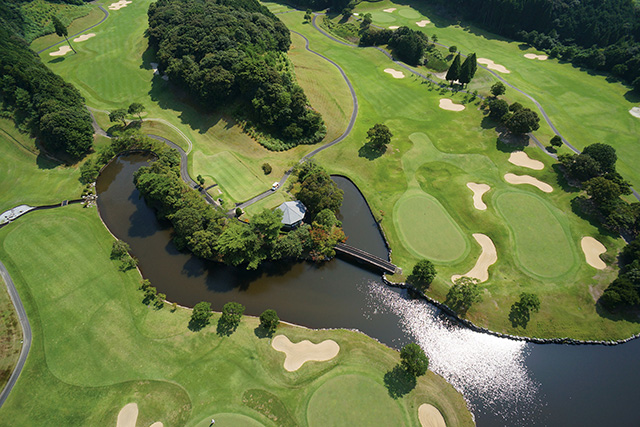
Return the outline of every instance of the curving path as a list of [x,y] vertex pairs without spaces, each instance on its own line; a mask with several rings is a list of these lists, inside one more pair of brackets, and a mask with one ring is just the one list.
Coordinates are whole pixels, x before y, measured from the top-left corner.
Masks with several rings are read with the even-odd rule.
[[[97,23],[84,29],[77,33],[68,36],[67,39],[75,37],[103,23],[109,16],[109,12],[100,5],[97,7],[104,13],[104,17]],[[38,55],[45,51],[62,43],[66,42],[66,40],[62,40],[49,46],[36,52]],[[94,4],[97,1],[90,2]]]
[[32,343],[32,332],[24,307],[13,282],[4,264],[0,261],[0,274],[6,284],[7,290],[14,305],[22,327],[23,335],[22,346],[18,361],[11,375],[7,384],[0,394],[0,408],[2,407],[8,396],[15,384],[23,368]]

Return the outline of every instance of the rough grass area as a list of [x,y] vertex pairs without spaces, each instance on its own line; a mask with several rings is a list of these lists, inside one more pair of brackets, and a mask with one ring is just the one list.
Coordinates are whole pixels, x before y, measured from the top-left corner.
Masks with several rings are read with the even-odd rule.
[[82,191],[82,186],[78,180],[79,173],[76,167],[70,167],[57,163],[41,154],[37,154],[34,140],[27,135],[18,131],[9,119],[0,119],[0,150],[2,154],[0,158],[0,213],[22,204],[39,205],[59,203],[63,200],[79,198]]
[[[415,390],[396,401],[384,392],[384,375],[400,362],[398,353],[359,333],[341,330],[317,331],[283,325],[277,330],[294,341],[335,339],[341,347],[340,354],[329,362],[309,362],[296,372],[289,373],[283,368],[284,355],[271,347],[270,339],[257,337],[258,319],[246,317],[232,336],[223,338],[215,333],[219,315],[215,314],[210,325],[198,332],[188,331],[190,310],[179,308],[173,313],[168,306],[158,309],[142,305],[143,293],[139,288],[140,277],[135,269],[123,274],[109,257],[113,239],[101,222],[95,210],[70,207],[37,212],[0,230],[0,254],[11,274],[21,295],[33,329],[34,340],[28,363],[12,393],[0,412],[0,424],[27,425],[36,424],[73,425],[114,425],[118,412],[126,403],[137,402],[140,410],[138,425],[148,425],[159,420],[166,425],[194,425],[208,418],[226,419],[248,425],[247,417],[261,424],[273,425],[274,416],[282,421],[287,413],[295,425],[306,425],[309,398],[327,381],[347,375],[367,376],[377,389],[375,397],[381,407],[394,405],[400,419],[417,423],[417,407],[425,401],[438,406],[454,425],[473,425],[463,397],[441,378],[431,373],[421,377]],[[366,413],[372,398],[365,389],[361,396],[352,396],[352,405],[344,410]]]
[[[29,42],[38,37],[55,32],[51,18],[53,15],[58,16],[62,23],[68,26],[73,20],[83,17],[90,13],[96,6],[90,5],[74,5],[43,0],[32,0],[20,4],[20,10],[24,20],[22,23],[25,39]],[[75,34],[70,31],[69,34]]]
[[[97,7],[93,5],[85,5],[88,6],[92,6],[88,9],[84,9],[87,13],[83,16],[69,21],[67,29],[70,36],[75,34],[99,22],[104,17],[104,13]],[[49,31],[53,33],[35,39],[31,42],[30,47],[33,51],[38,51],[59,42],[66,43],[64,39],[53,32],[53,26]],[[71,40],[74,47],[77,45]]]
[[9,295],[4,281],[0,278],[0,391],[4,388],[18,360],[22,345],[22,328],[20,323],[14,306]]

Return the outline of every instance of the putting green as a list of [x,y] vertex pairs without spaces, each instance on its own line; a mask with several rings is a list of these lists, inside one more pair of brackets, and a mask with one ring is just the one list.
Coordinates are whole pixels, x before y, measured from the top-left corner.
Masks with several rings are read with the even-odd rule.
[[539,198],[531,194],[518,192],[507,192],[498,196],[495,202],[497,208],[513,232],[517,258],[522,267],[528,272],[546,278],[556,277],[568,272],[575,265],[576,259],[571,243],[571,239],[567,232],[546,204]]
[[422,15],[418,12],[412,9],[402,9],[398,11],[398,14],[403,17],[409,19],[417,19],[422,17]]
[[198,151],[193,155],[194,169],[195,172],[212,176],[219,185],[236,201],[244,201],[268,189],[270,184],[262,180],[255,174],[231,152],[222,152],[211,156],[207,156]]
[[419,257],[442,262],[452,262],[463,256],[468,248],[468,244],[458,225],[439,202],[431,196],[425,193],[414,192],[404,196],[396,203],[394,210],[394,223],[400,234],[405,247]]
[[214,415],[207,417],[203,419],[194,426],[197,427],[208,427],[212,425],[211,420],[215,420],[215,425],[226,426],[236,426],[257,427],[261,427],[265,425],[249,417],[241,414],[231,413],[219,413]]
[[365,425],[394,426],[405,425],[402,421],[404,417],[398,406],[382,385],[367,377],[359,375],[343,375],[326,381],[312,396],[307,409],[307,420],[310,427],[319,426],[339,426],[356,425],[361,426]]
[[372,12],[372,19],[377,22],[382,23],[392,23],[396,21],[396,19],[391,13],[383,12]]

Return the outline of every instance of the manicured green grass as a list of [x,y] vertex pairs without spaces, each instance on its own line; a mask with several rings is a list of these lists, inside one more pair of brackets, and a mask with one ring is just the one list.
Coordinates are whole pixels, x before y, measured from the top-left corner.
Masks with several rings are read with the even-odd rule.
[[423,192],[409,192],[399,199],[394,208],[394,222],[400,234],[408,249],[414,253],[416,257],[423,258],[445,263],[457,261],[468,251],[468,245],[459,227],[447,213],[436,199]]
[[387,392],[383,386],[368,377],[359,375],[343,375],[332,379],[324,383],[311,397],[307,414],[307,420],[310,427],[316,426],[375,425],[408,425],[407,420],[403,423],[399,422],[403,418],[401,408],[393,400],[389,399]]
[[233,200],[245,201],[258,194],[269,189],[271,185],[265,175],[260,176],[254,173],[250,170],[231,152],[225,151],[212,156],[204,156],[201,152],[197,152],[193,157],[194,169],[210,171],[211,175],[215,178],[222,190],[231,196]]
[[[610,81],[607,77],[578,69],[570,64],[551,59],[544,61],[525,59],[524,53],[542,53],[520,43],[508,40],[464,22],[460,25],[441,17],[425,2],[407,2],[400,5],[388,0],[373,3],[362,2],[354,9],[361,14],[372,12],[374,23],[387,27],[391,25],[406,25],[414,29],[423,31],[429,36],[436,34],[440,43],[457,46],[462,53],[476,52],[477,56],[491,59],[511,70],[510,74],[499,74],[512,84],[536,98],[548,113],[552,121],[569,142],[580,149],[592,143],[603,142],[612,145],[619,153],[618,167],[619,172],[636,187],[640,187],[640,173],[636,165],[640,163],[640,152],[637,148],[637,136],[640,132],[640,120],[630,115],[628,111],[640,103],[640,94],[632,92],[626,85]],[[506,98],[534,107],[530,101],[508,88]],[[545,144],[552,135],[546,124],[537,133]],[[470,86],[486,94],[489,86],[475,82]],[[432,23],[423,28],[418,27],[415,22],[428,18]],[[396,6],[396,11],[387,14],[381,10]],[[476,79],[487,73],[480,70]],[[408,13],[412,13],[411,18],[404,18]]]
[[[382,391],[384,374],[400,362],[398,353],[361,334],[344,330],[316,331],[284,325],[277,330],[295,342],[308,339],[314,342],[333,339],[342,347],[337,357],[327,362],[310,362],[292,374],[283,369],[284,354],[271,349],[270,340],[256,337],[257,319],[245,317],[236,332],[229,337],[219,337],[215,331],[219,314],[214,314],[211,325],[198,332],[187,330],[190,310],[180,308],[172,313],[168,306],[158,310],[142,305],[143,293],[138,289],[140,277],[135,269],[123,274],[109,258],[112,238],[101,222],[95,210],[70,207],[33,213],[0,230],[0,255],[15,281],[33,328],[34,341],[26,366],[17,384],[0,412],[0,424],[114,425],[119,410],[130,401],[138,403],[140,411],[138,426],[160,421],[167,425],[197,425],[211,418],[246,424],[254,422],[265,425],[276,425],[268,415],[284,411],[281,406],[270,407],[277,399],[299,426],[306,424],[309,399],[325,382],[348,375],[366,376]],[[401,419],[417,425],[417,407],[424,402],[440,407],[449,425],[473,425],[462,396],[441,378],[430,372],[419,380],[416,389],[401,399],[394,400],[386,393],[374,395],[380,407],[395,406]],[[243,404],[246,391],[262,390],[276,397],[258,406]],[[365,389],[362,396],[353,396],[351,409],[366,412],[371,398]]]
[[[482,284],[485,298],[468,312],[469,318],[478,324],[502,332],[545,337],[563,336],[612,338],[628,336],[638,332],[638,325],[631,321],[611,318],[596,310],[595,301],[616,274],[615,256],[624,242],[574,213],[570,201],[577,193],[563,191],[564,186],[552,168],[553,161],[534,146],[524,149],[529,156],[544,163],[545,169],[536,171],[516,166],[508,162],[510,152],[517,149],[498,140],[493,123],[485,119],[477,104],[467,103],[464,111],[458,113],[439,109],[440,98],[450,98],[457,103],[465,102],[463,96],[440,90],[408,75],[405,79],[395,79],[383,72],[385,68],[397,68],[381,53],[373,49],[354,48],[337,44],[301,22],[301,12],[292,12],[279,16],[289,27],[304,34],[311,40],[311,47],[341,65],[355,87],[360,107],[357,124],[350,136],[341,143],[320,154],[315,158],[332,172],[350,176],[364,193],[375,215],[379,218],[392,251],[392,261],[408,273],[420,257],[407,248],[407,239],[399,229],[395,206],[405,194],[420,190],[437,199],[449,216],[460,228],[470,247],[466,256],[450,264],[436,261],[438,276],[427,292],[430,296],[443,301],[451,285],[450,275],[466,273],[474,266],[481,249],[471,237],[471,233],[483,233],[490,237],[497,248],[498,260],[489,270],[490,280]],[[510,228],[496,209],[496,199],[501,193],[514,191],[536,195],[536,207],[563,214],[555,216],[564,234],[576,263],[557,278],[533,277],[520,261]],[[540,295],[543,309],[534,316],[526,329],[512,325],[508,319],[510,305],[525,291]],[[604,243],[608,250],[605,258],[609,267],[595,275],[582,256],[579,241],[582,236],[592,236]],[[386,153],[380,156],[363,149],[367,131],[374,123],[385,123],[394,135]],[[552,193],[542,194],[535,188],[516,187],[504,181],[503,175],[510,172],[530,175],[555,187]],[[467,182],[486,183],[492,188],[483,198],[489,208],[482,212],[473,207],[472,194],[466,186]],[[447,242],[437,241],[433,251],[440,251]],[[489,77],[480,79],[485,88],[494,81]],[[412,227],[419,230],[421,222],[416,220]],[[391,279],[404,280],[405,276],[396,275]]]
[[63,200],[79,198],[82,191],[82,186],[78,180],[79,174],[77,168],[62,165],[42,155],[36,155],[35,141],[25,134],[18,131],[10,120],[0,118],[0,150],[2,154],[0,158],[0,213],[22,204],[35,205],[41,205],[58,203]]
[[505,219],[506,223],[512,230],[515,240],[514,244],[518,259],[525,269],[535,275],[548,278],[554,278],[568,272],[577,261],[570,241],[571,236],[567,234],[547,205],[537,197],[529,193],[505,192],[495,199],[497,209]]

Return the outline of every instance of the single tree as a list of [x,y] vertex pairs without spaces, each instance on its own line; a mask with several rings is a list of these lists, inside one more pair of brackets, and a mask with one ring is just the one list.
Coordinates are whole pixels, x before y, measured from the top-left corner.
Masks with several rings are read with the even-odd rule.
[[52,16],[52,20],[56,34],[61,37],[64,37],[67,42],[74,53],[77,53],[73,47],[70,43],[67,37],[68,36],[68,32],[67,28],[56,16]]
[[211,304],[208,302],[198,302],[194,307],[192,312],[192,316],[189,324],[189,328],[193,330],[199,330],[208,324],[210,319],[212,315],[211,308]]
[[235,302],[228,302],[223,306],[222,315],[218,323],[218,333],[221,335],[229,335],[235,331],[241,320],[244,312],[245,308],[242,304]]
[[242,209],[239,206],[237,209],[236,207],[235,213],[236,217],[240,217],[243,213]]
[[528,108],[522,108],[522,109],[513,113],[505,122],[505,126],[514,134],[525,134],[538,129],[540,119],[537,113]]
[[401,350],[400,354],[401,360],[401,364],[405,369],[408,372],[416,377],[424,375],[427,371],[429,363],[428,358],[420,346],[414,343],[411,343],[404,346]]
[[501,99],[491,99],[488,103],[490,113],[489,114],[490,117],[497,120],[501,120],[509,111],[509,107],[507,102]]
[[502,95],[506,92],[506,88],[504,84],[499,81],[495,83],[495,84],[491,86],[490,90],[491,94],[495,97]]
[[369,144],[375,149],[381,151],[386,151],[386,147],[391,141],[392,134],[387,126],[383,124],[378,123],[368,130],[367,133],[368,144]]
[[429,287],[429,286],[435,278],[437,273],[435,267],[431,261],[424,259],[417,262],[414,266],[412,272],[412,279],[414,280],[421,290],[424,290]]
[[454,54],[456,53],[458,49],[457,50],[457,46],[453,45],[454,46],[450,46],[448,50],[449,50],[450,53]]
[[452,63],[447,72],[445,79],[450,82],[450,84],[453,85],[453,82],[460,79],[461,69],[461,57],[459,53],[454,59]]
[[265,175],[269,175],[272,171],[272,168],[270,164],[268,163],[263,163],[262,165],[262,169]]
[[464,276],[457,279],[447,294],[446,299],[446,303],[456,310],[460,311],[463,315],[466,313],[473,303],[481,301],[482,297],[477,279]]
[[117,109],[110,112],[109,115],[110,122],[122,122],[123,127],[126,127],[126,119],[127,111],[124,109]]
[[120,240],[117,240],[113,242],[112,246],[111,255],[111,259],[121,259],[127,255],[129,255],[128,254],[130,250],[130,246],[125,242]]
[[267,309],[260,316],[260,326],[265,330],[271,335],[275,332],[276,329],[279,324],[280,320],[275,310]]
[[595,203],[601,206],[605,204],[610,203],[618,199],[622,194],[620,187],[617,183],[604,177],[600,176],[601,177],[595,177],[585,182],[584,187],[587,193]]
[[477,61],[476,54],[472,52],[465,60],[462,64],[460,72],[459,81],[464,85],[468,84],[473,78],[477,69]]
[[519,326],[526,327],[530,318],[530,315],[532,311],[538,312],[541,304],[538,295],[531,293],[521,293],[519,301],[515,302],[511,307],[509,317],[514,327],[515,326]]
[[562,146],[563,145],[563,141],[561,137],[558,135],[553,136],[550,141],[551,146],[558,148]]
[[431,37],[432,41],[435,43],[439,42],[438,41],[438,38],[436,34],[433,34]]
[[308,23],[312,21],[312,13],[311,9],[307,9],[306,11],[303,19],[305,23]]
[[142,104],[135,102],[128,107],[128,113],[132,115],[138,115],[139,120],[142,121],[141,117],[141,113],[145,111],[145,107]]

